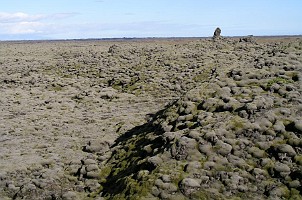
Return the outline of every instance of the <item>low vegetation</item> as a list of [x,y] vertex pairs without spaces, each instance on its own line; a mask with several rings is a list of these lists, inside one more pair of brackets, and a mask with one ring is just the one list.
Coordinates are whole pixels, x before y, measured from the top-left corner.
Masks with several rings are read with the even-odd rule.
[[302,76],[301,38],[224,38],[219,36],[214,39],[205,39],[114,41],[76,41],[29,43],[0,42],[1,59],[0,86],[0,106],[2,114],[0,121],[1,142],[0,153],[0,195],[7,199],[301,199],[302,151],[302,100],[301,96]]

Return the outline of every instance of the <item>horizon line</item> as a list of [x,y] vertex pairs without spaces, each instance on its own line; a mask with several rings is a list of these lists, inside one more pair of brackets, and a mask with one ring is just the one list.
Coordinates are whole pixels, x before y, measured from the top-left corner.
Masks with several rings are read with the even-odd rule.
[[[5,40],[0,39],[0,42],[18,42],[35,41],[39,42],[40,41],[74,41],[93,40],[106,41],[115,40],[113,41],[120,40],[138,40],[157,39],[205,39],[214,37],[212,36],[174,36],[176,37],[170,36],[164,36],[160,37],[152,36],[149,36],[145,37],[118,37],[90,38],[82,38],[62,39],[7,39],[9,40],[3,39]],[[302,34],[292,34],[294,35],[288,34],[284,34],[286,35],[248,35],[228,36],[220,36],[223,38],[233,38],[252,37],[259,37],[257,38],[264,37],[302,37]]]

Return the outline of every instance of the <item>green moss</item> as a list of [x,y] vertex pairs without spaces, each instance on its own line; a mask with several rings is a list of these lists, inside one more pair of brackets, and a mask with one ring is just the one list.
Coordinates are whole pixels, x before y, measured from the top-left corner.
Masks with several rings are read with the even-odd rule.
[[229,199],[231,200],[242,200],[241,196],[245,196],[244,195],[243,193],[238,193],[240,194],[236,194],[240,197],[233,197]]
[[247,160],[246,159],[246,163],[254,168],[257,167],[257,163],[258,159],[252,158]]
[[110,86],[116,90],[120,90],[121,88],[122,87],[116,84],[113,84],[115,85]]
[[277,139],[273,140],[273,144],[270,146],[274,147],[279,146],[281,144],[286,144],[286,140],[284,140],[280,138],[281,139]]
[[64,73],[63,78],[73,78],[74,76],[70,74],[65,74]]
[[296,189],[292,188],[290,192],[290,198],[288,199],[293,200],[301,200],[301,196],[300,192]]
[[248,87],[249,86],[253,88],[254,87],[255,88],[256,87],[260,87],[261,83],[260,83],[256,81],[252,81],[248,83]]
[[[111,199],[130,199],[140,199],[148,194],[151,190],[154,180],[154,175],[150,174],[146,174],[140,178],[136,177],[144,165],[146,161],[141,154],[143,151],[137,146],[141,146],[140,142],[144,139],[144,135],[136,135],[138,136],[129,139],[122,149],[119,149],[111,159],[111,165],[107,165],[112,169],[105,169],[102,172],[104,182],[100,184],[102,184],[104,188],[101,187],[99,193],[106,189],[110,188],[110,192],[106,193],[106,198]],[[107,178],[108,173],[109,171],[109,175]]]
[[268,81],[267,86],[267,88],[270,88],[274,83],[283,84],[293,83],[293,80],[290,80],[282,77],[279,77],[272,79]]
[[194,193],[190,199],[194,199],[205,200],[211,199],[211,195],[204,191],[199,191],[195,193]]
[[296,155],[294,158],[295,162],[300,165],[302,165],[302,155]]
[[202,73],[204,74],[200,74],[193,77],[193,81],[198,82],[199,81],[203,81],[207,79],[208,79],[209,75],[209,73]]
[[126,186],[123,191],[120,191],[120,193],[113,196],[106,196],[105,199],[118,199],[116,200],[125,199],[141,199],[141,198],[146,196],[151,190],[151,188],[153,185],[153,181],[154,179],[149,176],[144,177],[144,180],[140,181],[139,181],[135,179],[131,176],[129,176],[124,178],[120,181],[123,181]]
[[62,91],[63,89],[64,88],[58,85],[55,86],[51,87],[50,89],[54,91]]
[[274,164],[272,161],[268,163],[264,166],[263,165],[263,169],[267,171],[269,174],[269,172],[273,172],[274,170]]
[[172,183],[175,185],[179,185],[179,184],[185,177],[185,173],[184,172],[180,172],[178,176],[172,178]]
[[193,127],[193,126],[197,123],[193,122],[190,121],[186,123],[186,126],[189,128]]
[[221,164],[216,164],[215,169],[217,171],[218,171],[233,172],[235,168],[232,166],[228,164],[225,165]]
[[241,117],[237,116],[235,116],[230,122],[230,128],[235,131],[238,131],[244,128],[245,122]]
[[244,193],[241,194],[246,198],[241,198],[241,196],[242,195],[236,194],[240,196],[239,197],[233,196],[225,197],[227,196],[222,195],[223,191],[221,187],[221,189],[219,189],[219,192],[211,191],[211,189],[209,190],[201,188],[200,191],[198,191],[192,195],[190,199],[198,199],[202,200],[215,199],[219,200],[222,199],[239,200],[244,199],[248,199]]
[[290,195],[291,197],[291,192],[290,191],[286,186],[282,186],[281,190],[282,188],[282,197],[286,197],[284,198],[289,199]]
[[151,191],[152,184],[148,181],[139,181],[139,182],[133,179],[128,178],[127,183],[128,181],[128,190],[130,194],[128,195],[130,196],[134,199],[139,199],[147,195],[149,191]]
[[50,75],[54,74],[55,70],[55,67],[51,65],[52,66],[46,66],[46,69],[44,69],[43,73],[48,74],[46,75]]

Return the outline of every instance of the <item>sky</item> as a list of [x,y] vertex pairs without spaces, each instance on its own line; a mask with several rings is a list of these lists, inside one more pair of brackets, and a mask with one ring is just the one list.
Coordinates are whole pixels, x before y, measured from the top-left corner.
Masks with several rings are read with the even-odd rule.
[[9,0],[1,0],[0,13],[0,40],[7,40],[76,39],[99,38],[145,37],[205,37],[212,36],[216,27],[220,27],[224,36],[265,35],[302,35],[302,0],[118,0]]

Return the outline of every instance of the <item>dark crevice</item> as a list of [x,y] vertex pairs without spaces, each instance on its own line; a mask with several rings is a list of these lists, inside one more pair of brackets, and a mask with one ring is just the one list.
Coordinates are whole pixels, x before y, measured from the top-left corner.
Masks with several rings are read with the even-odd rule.
[[285,130],[289,132],[294,132],[295,133],[302,134],[302,132],[298,129],[295,127],[295,122],[293,122],[285,126]]

